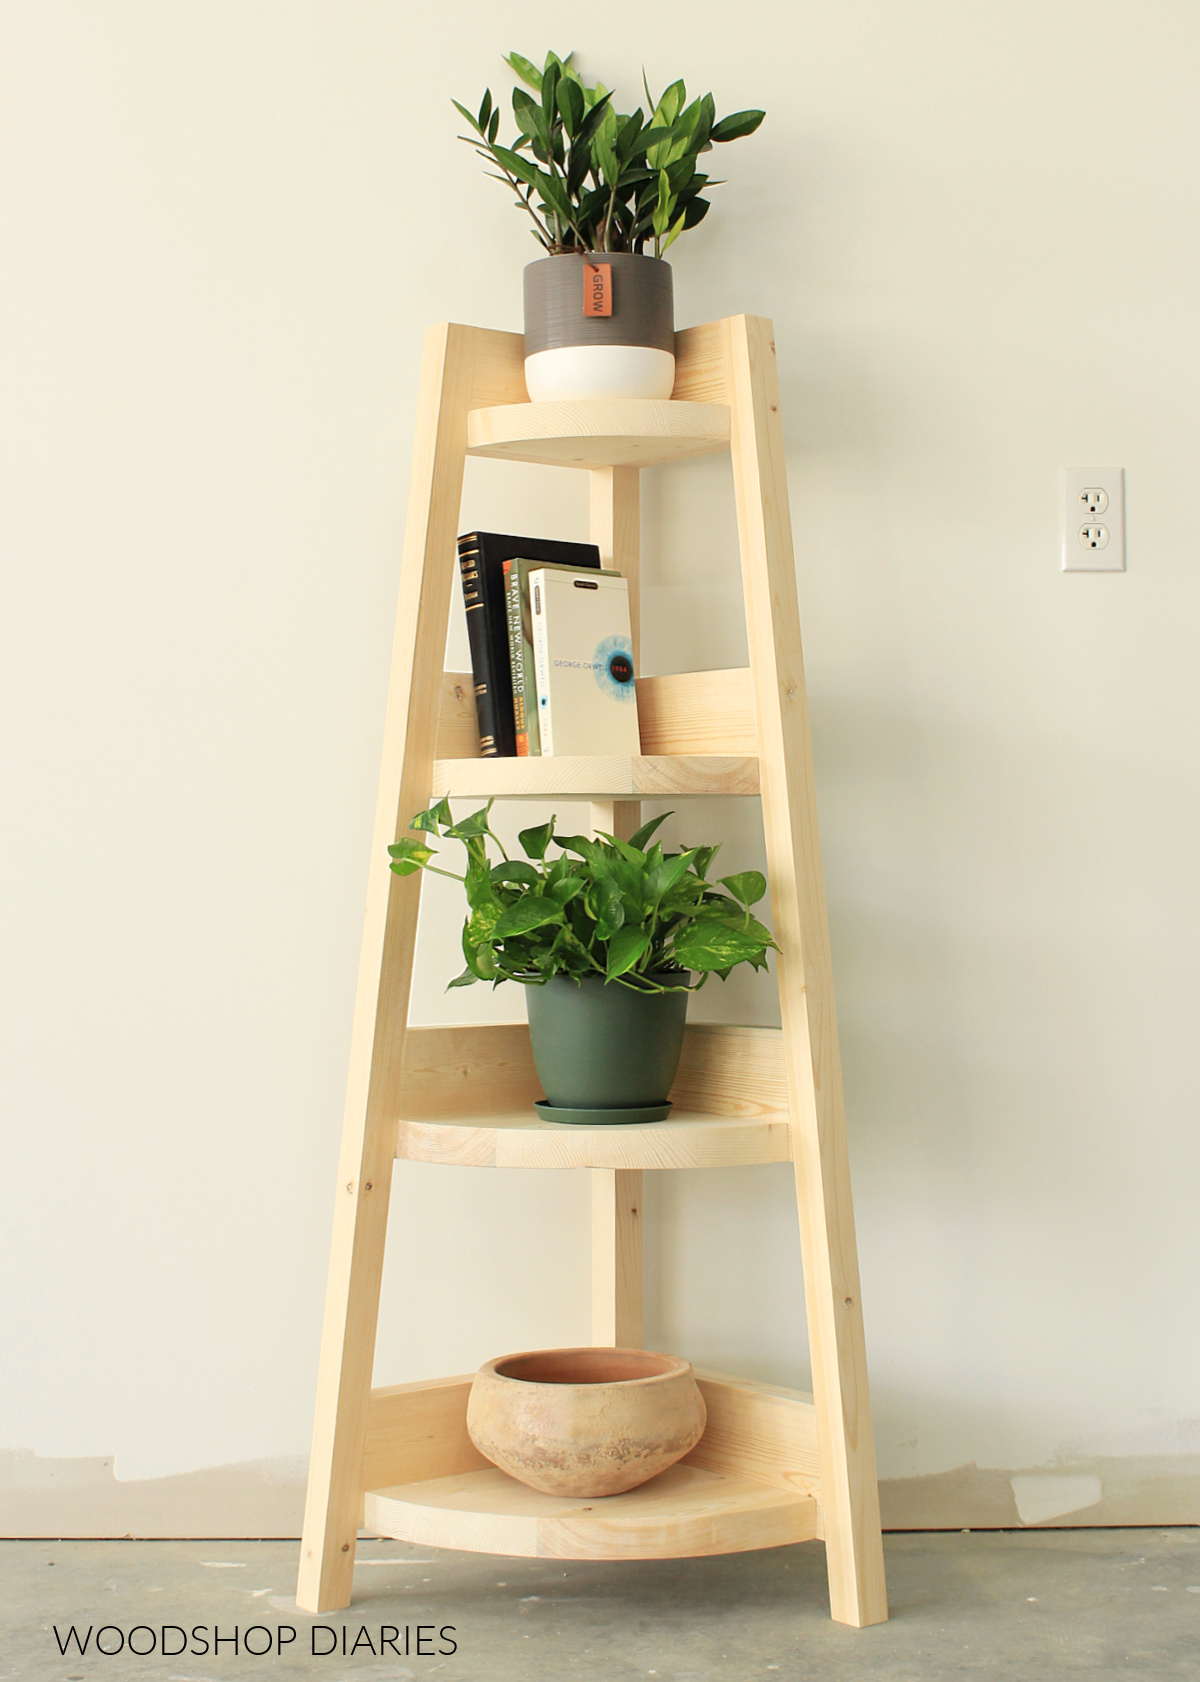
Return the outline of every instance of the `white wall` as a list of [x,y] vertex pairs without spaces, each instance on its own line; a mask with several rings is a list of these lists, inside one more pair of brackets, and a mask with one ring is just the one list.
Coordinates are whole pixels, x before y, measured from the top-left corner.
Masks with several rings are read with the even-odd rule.
[[[3,333],[4,1008],[6,1369],[0,1446],[9,1448],[14,1527],[289,1530],[309,1428],[341,1101],[422,330],[439,318],[518,328],[521,265],[536,254],[517,217],[459,144],[449,99],[507,85],[501,51],[577,47],[584,68],[629,89],[683,72],[727,109],[764,104],[761,134],[726,150],[711,219],[674,253],[680,325],[747,309],[776,320],[840,1005],[880,1463],[894,1518],[953,1524],[1014,1517],[1011,1472],[1100,1474],[1105,1498],[1070,1519],[1200,1517],[1200,1357],[1192,1303],[1199,1259],[1197,1101],[1200,586],[1194,523],[1200,20],[1184,0],[917,0],[689,8],[613,1],[599,29],[549,3],[419,8],[396,3],[45,1],[5,7],[0,42],[0,189],[6,246]],[[504,1348],[585,1336],[584,1177],[494,1176],[401,1165],[378,1370],[387,1381],[464,1369]],[[806,1376],[789,1176],[762,1169],[665,1180],[650,1199],[653,1339],[725,1368],[802,1385]],[[725,464],[646,476],[647,669],[744,659]],[[1095,461],[1127,468],[1129,574],[1062,577],[1057,568],[1056,469]],[[462,523],[583,536],[582,490],[567,474],[473,465]],[[419,1020],[515,1017],[522,1001],[439,991],[455,964],[455,904],[434,892],[422,932]],[[690,812],[748,865],[761,844],[753,808]],[[774,1021],[770,992],[740,982],[701,996],[702,1014]]]

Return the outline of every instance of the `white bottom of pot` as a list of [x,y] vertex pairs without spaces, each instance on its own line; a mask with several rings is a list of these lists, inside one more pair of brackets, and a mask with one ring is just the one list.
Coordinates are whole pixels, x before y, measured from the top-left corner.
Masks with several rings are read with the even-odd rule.
[[546,350],[524,358],[526,385],[531,402],[613,398],[670,398],[674,383],[675,359],[671,353],[648,347],[609,345],[585,345]]

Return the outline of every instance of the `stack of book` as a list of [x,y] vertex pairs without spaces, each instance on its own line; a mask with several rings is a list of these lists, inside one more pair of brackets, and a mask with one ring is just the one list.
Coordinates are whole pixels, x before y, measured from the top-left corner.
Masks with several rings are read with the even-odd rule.
[[597,546],[476,531],[457,540],[471,654],[481,750],[484,756],[591,754],[638,754],[639,740],[627,582],[618,572],[601,569]]

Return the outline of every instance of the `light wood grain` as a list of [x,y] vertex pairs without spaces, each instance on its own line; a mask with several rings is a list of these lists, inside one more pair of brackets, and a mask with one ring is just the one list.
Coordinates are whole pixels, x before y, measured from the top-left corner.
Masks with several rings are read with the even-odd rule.
[[726,331],[726,321],[717,321],[678,331],[675,336],[676,369],[672,400],[728,404],[732,401],[728,367]]
[[527,1023],[483,1024],[409,1029],[405,1047],[398,1108],[404,1120],[488,1116],[523,1110],[529,1122],[538,1119],[531,1106],[545,1095],[534,1065]]
[[[423,378],[348,1087],[298,1604],[313,1612],[347,1605],[363,1489],[368,1524],[421,1543],[568,1558],[674,1557],[773,1545],[826,1533],[832,1613],[839,1621],[864,1625],[887,1616],[835,1017],[771,326],[741,316],[677,334],[675,400],[667,404],[527,404],[520,336],[449,326],[430,332]],[[814,1383],[813,1398],[704,1373],[710,1428],[690,1459],[640,1490],[599,1503],[556,1503],[488,1468],[467,1468],[464,1378],[369,1393],[392,1151],[427,1160],[495,1166],[584,1166],[594,1169],[594,1313],[603,1335],[631,1334],[643,1168],[794,1159]],[[565,1128],[530,1118],[537,1087],[524,1026],[406,1031],[420,877],[391,878],[384,849],[401,822],[433,796],[590,799],[593,825],[628,835],[642,797],[759,793],[760,777],[784,1031],[689,1027],[670,1121],[645,1128]],[[731,447],[750,652],[750,671],[638,680],[644,754],[633,759],[481,760],[469,681],[441,671],[465,451],[590,468],[592,530],[604,553],[637,583],[637,466]]]
[[436,752],[439,759],[481,758],[473,674],[469,673],[443,672],[441,682]]
[[699,754],[756,755],[758,750],[752,687],[748,670],[741,668],[683,673],[637,679],[637,692],[641,749],[644,755]]
[[749,1166],[789,1161],[789,1127],[786,1115],[720,1118],[677,1107],[664,1122],[645,1125],[609,1125],[593,1127],[545,1122],[530,1109],[488,1117],[448,1116],[434,1120],[401,1120],[397,1132],[397,1155],[407,1159],[467,1167],[502,1168],[617,1168],[655,1170]]
[[815,1414],[811,1394],[749,1382],[697,1368],[696,1377],[709,1413],[704,1437],[684,1462],[710,1470],[748,1476],[767,1484],[819,1500],[820,1476]]
[[639,467],[666,463],[728,449],[730,420],[728,407],[710,402],[694,403],[647,399],[606,399],[590,401],[510,404],[473,410],[468,421],[469,451],[472,455],[589,469],[609,467]]
[[386,848],[427,800],[431,781],[439,710],[429,704],[441,683],[466,445],[466,416],[472,404],[517,394],[519,338],[472,328],[441,326],[426,335],[378,795],[372,839],[350,1058],[297,1596],[301,1609],[318,1612],[346,1606],[350,1597],[395,1135],[421,877],[398,878],[390,872]]
[[733,413],[732,458],[750,657],[758,721],[764,831],[775,930],[781,949],[776,961],[779,985],[820,1457],[832,1616],[851,1625],[873,1624],[887,1617],[876,1477],[826,909],[818,827],[773,336],[769,321],[737,316],[726,323],[726,358]]
[[599,1169],[591,1172],[592,1210],[592,1286],[591,1343],[622,1348],[641,1348],[643,1331],[643,1279],[642,1172],[638,1169]]
[[557,756],[439,760],[433,765],[427,795],[435,800],[445,795],[475,798],[605,800],[705,797],[728,795],[751,796],[759,791],[758,759],[746,755],[680,755],[658,756]]
[[781,1031],[776,1029],[711,1024],[689,1024],[686,1030],[683,1053],[671,1095],[674,1103],[706,1113],[727,1117],[762,1118],[789,1113]]
[[471,1443],[466,1427],[466,1411],[473,1375],[467,1375],[373,1389],[369,1400],[362,1482],[367,1489],[453,1475],[488,1467],[489,1462]]
[[698,1557],[810,1540],[816,1533],[816,1507],[813,1500],[739,1476],[714,1473],[691,1465],[677,1465],[639,1488],[619,1496],[587,1499],[554,1497],[541,1494],[493,1469],[372,1491],[365,1498],[365,1525],[375,1532],[424,1546],[557,1559],[636,1559]]

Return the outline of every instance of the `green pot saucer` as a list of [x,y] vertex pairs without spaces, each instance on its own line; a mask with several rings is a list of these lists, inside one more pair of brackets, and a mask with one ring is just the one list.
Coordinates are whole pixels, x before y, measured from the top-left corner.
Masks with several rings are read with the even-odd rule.
[[672,1107],[670,1101],[655,1105],[618,1108],[578,1108],[556,1107],[543,1100],[536,1101],[534,1107],[542,1119],[560,1123],[595,1125],[650,1123],[661,1121],[667,1117]]

